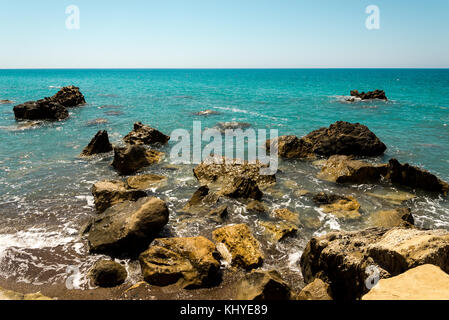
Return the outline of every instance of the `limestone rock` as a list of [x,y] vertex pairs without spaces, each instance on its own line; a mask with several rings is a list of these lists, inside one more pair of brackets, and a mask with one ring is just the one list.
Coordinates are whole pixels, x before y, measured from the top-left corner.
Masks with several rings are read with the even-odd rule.
[[449,275],[436,266],[431,264],[426,264],[411,269],[400,275],[387,279],[381,279],[378,284],[365,295],[363,296],[362,300],[449,300]]
[[299,225],[300,223],[299,214],[291,211],[286,208],[281,208],[273,210],[273,216],[276,218],[284,220],[289,222],[295,225]]
[[265,229],[265,231],[269,236],[271,238],[276,242],[280,241],[289,236],[292,236],[296,234],[298,230],[298,227],[294,224],[288,222],[282,221],[273,222],[271,221],[260,221],[259,224],[261,226]]
[[285,300],[289,300],[291,297],[291,289],[276,270],[266,271],[254,270],[237,284],[237,300],[253,300],[264,301]]
[[122,284],[126,279],[128,275],[126,269],[120,264],[116,262],[109,260],[98,260],[89,272],[89,276],[93,281],[96,286],[107,288],[118,286]]
[[104,212],[108,208],[123,201],[135,201],[142,197],[146,197],[146,193],[144,191],[140,190],[129,189],[127,185],[123,182],[118,180],[109,180],[105,181],[101,181],[94,184],[92,188],[92,194],[94,197],[94,201],[97,212],[100,213]]
[[260,267],[263,262],[263,254],[260,247],[260,243],[254,237],[246,224],[240,224],[238,225],[230,225],[214,230],[212,234],[213,238],[216,243],[223,243],[230,254],[232,258],[232,266],[241,267],[248,270]]
[[332,300],[332,296],[330,286],[319,278],[316,278],[316,279],[301,290],[297,297],[297,300]]
[[342,196],[331,194],[327,194],[322,192],[313,196],[313,201],[318,204],[324,213],[328,213],[333,215],[341,219],[357,219],[361,218],[361,214],[359,213],[360,205],[358,201],[354,197],[350,196]]
[[155,150],[148,150],[144,147],[140,145],[132,145],[127,147],[118,147],[114,148],[114,159],[112,165],[119,173],[123,175],[127,175],[132,174],[144,167],[148,166],[152,164],[160,162],[164,154]]
[[261,213],[267,212],[268,210],[267,206],[260,201],[256,200],[252,200],[247,204],[246,208],[248,212],[252,212]]
[[262,192],[257,185],[256,181],[246,177],[236,177],[230,184],[222,189],[220,193],[227,197],[234,198],[248,198],[257,200],[261,200],[263,196]]
[[170,139],[170,137],[155,129],[148,126],[144,125],[140,122],[136,122],[132,131],[125,136],[123,140],[127,143],[133,145],[138,145],[143,144],[147,145],[158,144],[166,144]]
[[196,237],[192,238],[170,238],[156,239],[147,250],[140,255],[139,259],[145,281],[151,284],[159,286],[165,286],[173,284],[177,284],[184,288],[191,288],[206,287],[215,283],[219,277],[220,263],[218,259],[219,255],[214,244],[204,237]]
[[85,149],[82,151],[81,156],[84,157],[88,157],[97,154],[105,153],[109,152],[113,150],[113,148],[109,140],[107,131],[103,130],[102,131],[98,131],[97,133]]
[[159,185],[167,180],[168,179],[164,176],[153,174],[141,174],[143,175],[139,175],[130,177],[126,180],[128,187],[132,189],[136,189],[145,190],[155,186]]
[[342,183],[355,183],[360,184],[378,182],[385,173],[386,175],[387,165],[373,165],[363,161],[355,160],[348,156],[340,155],[333,155],[324,164],[317,178],[333,182]]
[[39,292],[35,293],[28,294],[24,294],[9,290],[4,289],[0,287],[0,300],[53,300],[52,298],[45,296]]
[[168,222],[169,216],[169,212],[166,203],[158,198],[150,197],[145,197],[134,202],[126,201],[115,205],[106,210],[104,213],[95,218],[91,224],[88,236],[88,240],[90,252],[95,253],[103,253],[115,256],[127,255],[131,255],[147,247],[148,245]]
[[409,227],[414,225],[414,219],[409,208],[396,208],[398,209],[387,210],[383,210],[375,212],[370,215],[369,222],[372,226],[389,228],[402,226],[405,227],[409,226]]

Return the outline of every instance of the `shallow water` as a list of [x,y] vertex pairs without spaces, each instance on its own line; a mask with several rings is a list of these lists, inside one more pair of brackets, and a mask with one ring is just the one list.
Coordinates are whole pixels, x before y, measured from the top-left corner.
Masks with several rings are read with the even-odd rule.
[[[392,157],[426,168],[448,182],[449,176],[449,70],[58,70],[0,71],[0,99],[9,99],[19,103],[53,95],[61,86],[78,85],[89,103],[84,107],[70,109],[70,119],[27,127],[15,122],[11,105],[0,105],[0,278],[35,284],[64,283],[71,272],[68,266],[79,267],[81,276],[75,281],[83,288],[90,288],[84,274],[98,256],[87,256],[85,243],[79,238],[78,232],[83,223],[95,214],[90,188],[98,180],[120,178],[109,165],[113,156],[107,155],[88,161],[76,157],[99,129],[107,129],[112,143],[120,143],[121,138],[131,130],[134,122],[141,121],[169,134],[172,130],[180,128],[192,131],[192,121],[202,121],[202,128],[213,127],[219,122],[235,121],[249,123],[255,128],[278,129],[280,134],[303,135],[339,120],[365,123],[389,148],[384,156],[373,161],[386,161]],[[305,245],[312,235],[323,234],[331,230],[356,230],[369,226],[369,215],[377,210],[393,208],[397,205],[366,194],[397,190],[391,185],[370,185],[340,186],[315,178],[319,168],[310,162],[290,161],[281,163],[276,185],[264,198],[270,208],[288,207],[305,218],[319,220],[319,226],[301,229],[297,236],[275,244],[268,241],[256,220],[269,218],[246,213],[244,204],[232,201],[229,223],[248,223],[262,244],[266,257],[265,268],[277,268],[297,287],[300,277],[298,260]],[[169,177],[168,184],[149,192],[167,201],[170,208],[170,222],[162,235],[183,236],[209,235],[220,224],[177,213],[198,187],[191,165],[182,165],[175,171],[163,167],[169,162],[146,168],[143,173],[159,173]],[[362,206],[362,219],[355,221],[341,221],[317,208],[308,197],[299,197],[294,193],[302,188],[313,192],[326,191],[356,197]],[[418,226],[428,228],[449,228],[449,203],[447,198],[418,193],[418,197],[405,203],[411,209]],[[348,104],[342,98],[352,89],[367,90],[384,88],[390,100]],[[139,278],[138,265],[124,261],[133,275],[128,281],[133,282]],[[218,111],[221,115],[196,116],[192,114],[207,109]],[[94,125],[91,120],[106,118],[107,122]],[[162,151],[169,152],[172,142]]]

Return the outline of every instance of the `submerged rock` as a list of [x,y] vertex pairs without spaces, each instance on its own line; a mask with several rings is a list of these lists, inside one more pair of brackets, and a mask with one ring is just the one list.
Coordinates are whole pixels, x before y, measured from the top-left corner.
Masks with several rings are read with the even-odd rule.
[[125,175],[132,174],[136,172],[142,168],[161,161],[164,153],[154,150],[147,150],[144,146],[138,145],[130,145],[127,147],[114,147],[114,159],[112,165],[121,175]]
[[142,144],[146,145],[159,144],[166,144],[170,139],[170,137],[155,129],[151,127],[144,125],[140,122],[136,122],[132,131],[122,139],[127,143],[133,145],[138,145]]
[[274,222],[270,221],[260,221],[259,224],[261,226],[265,229],[265,233],[272,239],[276,242],[278,242],[282,240],[287,237],[292,236],[296,234],[298,230],[298,228],[295,224],[283,221],[278,221]]
[[378,182],[387,171],[387,165],[375,165],[359,160],[353,160],[352,157],[341,155],[334,155],[324,162],[321,172],[318,174],[318,178],[332,182],[343,183],[356,183],[360,184]]
[[[246,224],[241,224],[237,225],[230,225],[214,230],[212,234],[215,242],[224,244],[225,248],[216,246],[220,252],[224,256],[230,255],[232,259],[231,264],[232,266],[239,267],[249,270],[260,267],[263,262],[263,254],[260,248],[260,243],[254,237]],[[222,253],[219,249],[225,249],[227,253]]]
[[285,208],[279,208],[274,210],[273,211],[272,215],[276,218],[284,220],[294,224],[295,225],[300,225],[300,223],[299,214],[291,211],[289,209]]
[[263,195],[262,191],[259,188],[256,182],[250,178],[244,177],[236,177],[229,185],[223,188],[219,193],[231,198],[248,198],[258,200],[262,199]]
[[268,207],[263,203],[260,201],[256,200],[252,200],[247,204],[246,209],[249,212],[263,213],[268,211]]
[[182,211],[195,213],[209,210],[209,208],[217,203],[219,199],[219,195],[213,192],[206,186],[202,186],[196,191],[195,191],[191,198],[183,208]]
[[82,152],[80,156],[83,157],[88,157],[97,154],[107,153],[113,150],[112,144],[109,141],[108,135],[107,131],[103,130],[102,131],[98,131],[97,133],[91,141],[85,148]]
[[24,294],[9,290],[4,289],[0,287],[0,300],[53,300],[52,298],[45,296],[39,292],[35,293],[28,294]]
[[449,275],[436,266],[431,264],[425,264],[411,269],[400,275],[387,279],[381,279],[377,285],[368,293],[362,297],[362,300],[449,300]]
[[430,263],[439,266],[445,271],[449,271],[449,232],[445,230],[431,230],[427,231],[410,228],[394,228],[389,230],[382,228],[374,228],[356,232],[333,232],[324,236],[312,238],[307,245],[301,258],[300,263],[305,282],[310,283],[317,277],[328,280],[335,300],[353,300],[359,298],[369,291],[365,283],[371,274],[368,267],[376,267],[380,278],[386,278],[397,275],[417,266]]
[[372,91],[359,93],[359,91],[357,90],[352,90],[350,93],[351,97],[360,98],[358,99],[365,100],[371,100],[376,99],[383,100],[387,101],[388,100],[386,96],[385,91],[376,89],[377,90]]
[[247,129],[251,127],[251,125],[250,123],[238,122],[233,121],[231,122],[221,122],[216,125],[216,128],[221,132],[224,134],[226,131],[227,130]]
[[362,217],[359,211],[360,207],[361,207],[358,201],[352,196],[342,197],[337,196],[335,200],[329,203],[320,205],[320,209],[325,213],[331,214],[340,219],[358,219]]
[[27,102],[16,106],[13,109],[16,119],[21,120],[23,119],[28,120],[62,120],[67,118],[69,114],[66,108],[78,106],[85,103],[84,97],[79,90],[79,88],[72,86],[62,88],[57,94],[49,98],[48,97],[40,100]]
[[91,120],[87,122],[86,121],[86,126],[95,126],[103,124],[107,124],[109,121],[107,119],[103,118],[96,118],[98,119]]
[[209,110],[206,110],[194,113],[194,115],[201,116],[218,115],[222,114],[220,112],[208,109]]
[[327,128],[322,128],[312,132],[300,139],[294,136],[286,136],[280,137],[273,141],[268,140],[266,144],[267,149],[270,149],[271,143],[277,143],[279,155],[286,158],[312,158],[316,156],[348,155],[361,156],[377,156],[381,155],[385,152],[386,148],[385,144],[379,140],[379,138],[365,126],[358,123],[351,123],[342,121],[338,121]]
[[0,100],[0,105],[7,104],[13,104],[14,102],[15,101],[7,100]]
[[109,288],[121,285],[123,283],[124,283],[128,275],[126,269],[120,264],[116,262],[109,260],[98,260],[89,272],[89,276],[92,280],[95,285],[100,287]]
[[264,301],[285,300],[289,300],[291,297],[291,289],[276,270],[266,271],[254,270],[237,284],[237,294],[236,296],[237,300],[253,300]]
[[134,202],[130,201],[126,201],[115,205],[106,210],[103,214],[95,218],[91,224],[88,236],[89,250],[93,253],[100,253],[109,254],[114,256],[131,255],[144,249],[154,238],[168,222],[169,218],[169,212],[165,202],[155,197],[144,197]]
[[98,213],[102,213],[108,208],[112,206],[121,202],[128,201],[135,201],[142,197],[146,197],[147,195],[144,191],[140,190],[129,189],[126,183],[118,180],[109,180],[105,181],[100,181],[94,184],[92,188],[92,194],[94,198],[95,207]]
[[127,182],[128,187],[132,189],[136,189],[145,190],[155,186],[159,185],[167,180],[167,177],[155,174],[141,174],[143,175],[139,175],[131,177],[130,177],[126,180]]
[[297,300],[315,300],[319,301],[326,300],[333,300],[332,297],[331,290],[329,284],[325,282],[318,278],[316,279],[301,290],[297,297]]
[[219,272],[220,268],[219,255],[214,244],[204,237],[194,237],[192,238],[170,238],[156,239],[147,250],[140,255],[139,259],[145,281],[153,285],[164,286],[175,284],[187,289],[211,286],[219,280]]
[[449,184],[439,179],[439,178],[427,171],[407,164],[400,164],[398,160],[392,158],[389,162],[386,177],[386,179],[393,183],[398,184],[412,188],[416,188],[428,191],[442,193],[446,195],[449,190]]
[[216,158],[207,159],[194,168],[194,177],[203,185],[217,185],[223,187],[232,184],[235,178],[242,177],[246,177],[253,180],[257,183],[258,187],[262,189],[268,186],[274,185],[276,181],[275,175],[267,175],[261,174],[261,169],[268,167],[259,162],[253,163],[246,161],[240,161],[236,159]]
[[403,191],[389,191],[391,192],[375,193],[367,193],[365,194],[375,198],[386,200],[386,201],[396,205],[399,205],[406,201],[417,198],[415,197],[417,196]]
[[375,212],[370,215],[369,220],[370,225],[378,227],[384,227],[388,228],[395,227],[410,227],[414,225],[414,219],[410,209],[408,208],[399,208],[395,209],[389,210],[384,210]]

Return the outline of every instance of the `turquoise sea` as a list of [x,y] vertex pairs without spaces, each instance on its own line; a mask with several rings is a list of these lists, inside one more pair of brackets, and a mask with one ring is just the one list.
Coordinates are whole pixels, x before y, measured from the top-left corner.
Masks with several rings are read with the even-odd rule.
[[[78,155],[98,130],[107,129],[112,143],[118,143],[132,128],[134,122],[139,121],[152,126],[167,134],[178,128],[192,130],[192,121],[202,121],[202,127],[214,127],[217,123],[232,121],[250,123],[253,128],[278,129],[280,135],[291,134],[301,136],[339,120],[364,123],[389,147],[386,154],[374,162],[386,161],[390,158],[420,166],[449,182],[449,69],[350,69],[258,70],[0,70],[0,99],[13,100],[14,104],[0,104],[0,279],[36,284],[62,283],[67,275],[67,266],[74,265],[81,269],[80,287],[88,288],[83,273],[97,257],[87,256],[84,242],[78,236],[79,227],[94,214],[90,189],[97,180],[120,178],[109,165],[113,156],[107,155],[90,161],[79,159]],[[276,245],[261,241],[272,258],[267,259],[267,265],[276,267],[294,283],[300,275],[297,260],[310,236],[338,229],[359,229],[368,225],[366,218],[374,211],[395,206],[365,195],[369,192],[399,191],[391,186],[339,186],[316,179],[317,168],[310,163],[294,161],[281,163],[282,172],[278,175],[279,189],[265,199],[271,208],[287,207],[307,217],[320,220],[322,226],[301,231],[298,236]],[[192,175],[192,166],[182,166],[176,171],[166,169],[164,163],[144,170],[169,176],[168,184],[151,192],[167,201],[171,211],[171,222],[165,232],[180,236],[204,234],[208,237],[216,225],[205,225],[200,221],[185,223],[177,212],[199,185]],[[67,120],[27,127],[15,121],[12,109],[14,105],[52,95],[66,85],[77,85],[86,98],[87,105],[71,109]],[[322,213],[309,200],[295,196],[292,185],[315,192],[326,191],[356,196],[362,206],[363,219],[358,222],[343,222]],[[449,228],[449,203],[447,198],[418,193],[418,197],[408,203],[419,227]],[[389,101],[347,103],[343,100],[353,88],[363,92],[381,88],[386,91]],[[246,215],[243,205],[234,202],[234,213],[230,222],[248,222],[261,238],[255,217]],[[206,109],[215,110],[221,114],[206,117],[193,114]],[[125,261],[132,274],[138,275],[135,262]],[[89,122],[100,118],[108,123],[94,124]],[[169,153],[171,144],[161,150]]]

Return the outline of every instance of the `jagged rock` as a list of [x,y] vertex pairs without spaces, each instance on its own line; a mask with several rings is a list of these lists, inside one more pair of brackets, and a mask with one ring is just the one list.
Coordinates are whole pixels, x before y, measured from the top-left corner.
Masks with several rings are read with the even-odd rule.
[[295,225],[300,225],[300,223],[299,214],[291,211],[286,208],[281,208],[273,210],[273,216],[276,218],[284,220],[289,222]]
[[134,126],[133,130],[125,136],[123,140],[127,143],[133,145],[138,145],[143,144],[147,145],[156,144],[166,144],[170,139],[170,137],[155,129],[151,127],[144,125],[140,122],[136,122]]
[[356,232],[333,232],[321,237],[315,237],[310,240],[305,249],[300,261],[301,269],[306,283],[312,282],[316,277],[329,279],[334,299],[339,300],[352,300],[360,298],[368,291],[365,281],[370,277],[367,267],[373,266],[378,269],[380,278],[386,278],[397,275],[417,266],[430,263],[438,266],[446,272],[449,271],[449,231],[443,230],[420,230],[412,228],[395,228],[391,229],[377,228],[373,228]]
[[[248,270],[260,267],[263,262],[263,254],[260,248],[260,243],[254,237],[246,224],[241,224],[237,225],[230,225],[214,230],[212,234],[215,242],[224,244],[227,252],[222,254],[224,256],[230,255],[232,258],[231,265],[237,267],[241,267]],[[217,246],[218,250],[222,253],[222,246]]]
[[147,246],[168,222],[169,216],[169,212],[166,203],[158,198],[150,197],[144,197],[134,202],[130,201],[126,201],[115,205],[106,210],[104,213],[95,218],[91,224],[88,236],[89,250],[93,253],[103,253],[115,256],[130,255],[140,252]]
[[121,202],[128,201],[135,201],[142,197],[146,197],[146,193],[144,191],[140,190],[129,189],[126,183],[116,180],[108,180],[106,181],[101,181],[94,184],[92,188],[92,194],[94,197],[94,201],[97,212],[101,213],[110,207]]
[[83,95],[80,91],[78,87],[72,86],[66,86],[68,87],[64,87],[57,92],[54,96],[50,98],[53,101],[62,105],[67,108],[74,107],[81,105],[86,103],[85,99]]
[[138,145],[131,145],[127,147],[114,147],[114,159],[112,165],[119,173],[123,175],[127,175],[132,174],[144,167],[148,166],[152,164],[160,162],[163,156],[163,153],[155,150],[147,150],[144,146]]
[[278,242],[289,236],[292,236],[296,234],[298,230],[298,228],[295,224],[283,221],[271,222],[273,221],[259,221],[259,225],[263,227],[265,229],[265,233],[272,239],[276,242]]
[[355,183],[360,184],[378,182],[387,171],[387,165],[375,165],[359,160],[353,160],[352,157],[341,155],[333,155],[324,164],[317,178],[333,182],[342,183]]
[[111,260],[98,260],[89,272],[89,276],[92,280],[95,285],[101,287],[108,288],[118,286],[122,284],[127,279],[128,274],[125,268],[120,264]]
[[177,284],[184,288],[191,288],[206,287],[214,284],[219,278],[219,270],[220,268],[219,255],[214,244],[204,237],[196,237],[192,238],[172,238],[156,239],[147,250],[140,255],[139,259],[145,281],[153,285],[162,286]]
[[91,141],[82,152],[80,156],[85,157],[91,156],[97,154],[105,153],[109,152],[113,150],[112,144],[109,141],[108,135],[107,131],[103,130],[104,131],[98,131],[98,132]]
[[371,100],[376,99],[383,100],[387,101],[388,100],[386,96],[385,91],[376,89],[376,90],[368,92],[364,93],[366,92],[359,93],[359,91],[357,90],[352,90],[350,93],[351,97],[355,97],[360,99],[363,100]]
[[213,192],[206,186],[201,186],[192,196],[191,198],[183,208],[182,211],[187,212],[192,212],[194,213],[208,211],[211,206],[216,204],[219,199],[219,195]]
[[222,187],[233,183],[235,177],[243,177],[243,176],[253,180],[257,183],[258,187],[262,189],[268,186],[274,185],[276,181],[275,175],[264,175],[260,172],[262,168],[267,168],[267,166],[260,163],[261,162],[251,163],[244,161],[240,161],[236,159],[230,159],[215,157],[213,158],[208,158],[196,167],[194,169],[194,175],[202,185],[217,185]]
[[153,174],[141,174],[143,175],[139,175],[130,177],[126,180],[127,182],[128,187],[132,189],[136,189],[145,190],[155,186],[159,185],[167,180],[168,179],[164,176]]
[[16,106],[13,109],[16,119],[20,120],[24,119],[31,120],[62,120],[67,118],[69,114],[66,108],[75,106],[86,103],[85,102],[84,98],[77,87],[70,86],[62,88],[59,92],[52,97],[34,101],[27,102]]
[[236,177],[231,184],[223,188],[219,193],[223,195],[232,198],[243,198],[247,199],[248,198],[257,200],[261,200],[263,196],[262,192],[259,188],[255,180],[245,177]]
[[400,164],[398,160],[392,158],[389,162],[387,170],[386,179],[393,183],[399,184],[405,186],[412,188],[418,188],[423,190],[442,193],[446,195],[449,190],[449,184],[439,179],[439,178],[427,171],[407,164]]
[[217,222],[223,222],[228,216],[229,215],[228,210],[228,206],[226,205],[222,205],[209,211],[208,215],[209,217]]
[[409,208],[396,208],[398,209],[386,210],[378,211],[370,215],[369,220],[370,225],[378,227],[384,227],[388,228],[401,226],[404,227],[409,227],[414,225],[414,219]]
[[291,289],[276,270],[266,271],[254,270],[237,284],[237,300],[253,300],[264,301],[285,300],[289,300],[291,297]]
[[316,279],[301,290],[297,297],[297,300],[332,300],[332,296],[329,284],[325,282],[318,278]]
[[361,156],[378,156],[383,154],[386,149],[385,144],[379,140],[379,138],[365,126],[358,123],[351,123],[342,121],[338,121],[327,128],[322,128],[312,132],[300,139],[294,136],[286,136],[280,137],[273,141],[268,140],[266,144],[267,149],[270,149],[271,143],[277,143],[279,155],[286,158],[312,158],[316,156],[348,155]]
[[449,275],[436,266],[431,264],[425,264],[411,269],[400,275],[387,279],[381,279],[378,283],[370,292],[363,296],[362,300],[449,300]]
[[17,120],[62,120],[68,118],[69,114],[66,108],[62,105],[58,103],[52,101],[47,98],[42,100],[26,102],[24,104],[18,105],[13,108],[14,113]]

